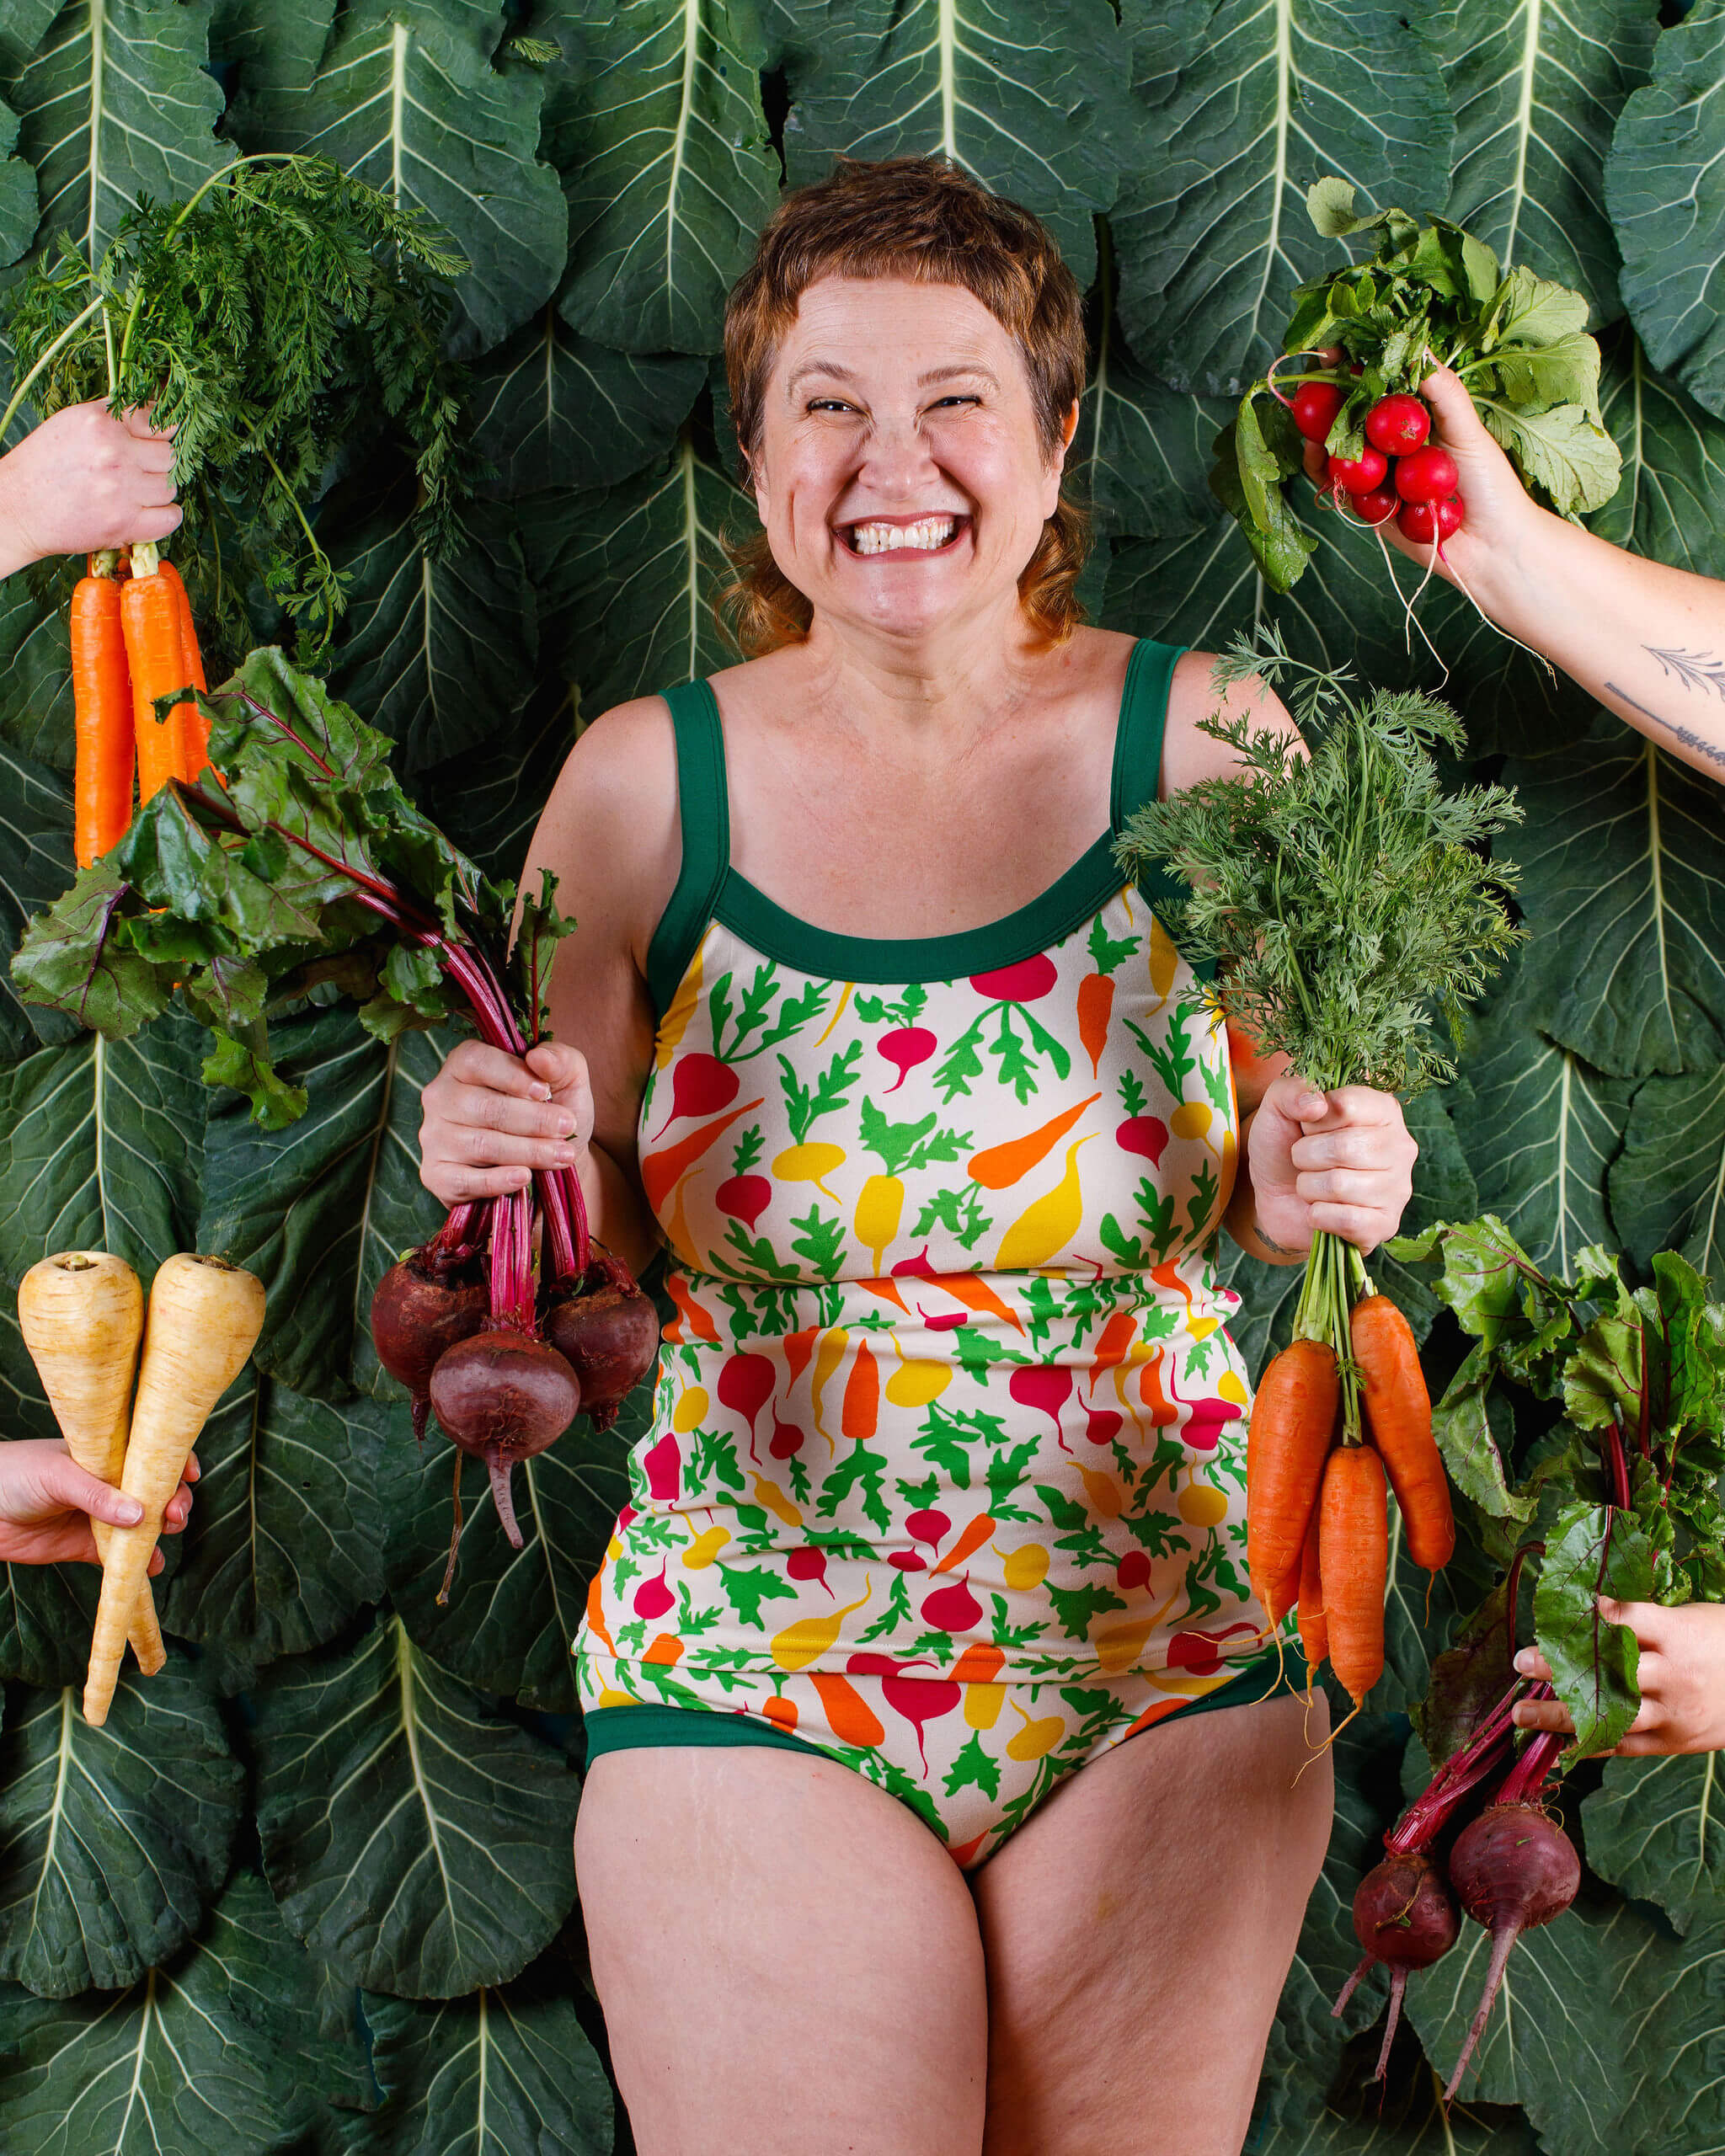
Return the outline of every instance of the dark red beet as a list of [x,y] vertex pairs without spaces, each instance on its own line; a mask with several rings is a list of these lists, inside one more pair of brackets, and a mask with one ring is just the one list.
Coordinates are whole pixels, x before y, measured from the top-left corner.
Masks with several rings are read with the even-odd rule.
[[[514,1512],[510,1486],[514,1462],[545,1450],[567,1428],[581,1405],[580,1385],[570,1365],[554,1348],[512,1328],[483,1331],[451,1348],[435,1365],[430,1383],[430,1402],[440,1423],[462,1452],[485,1459],[498,1511],[512,1547],[521,1549],[524,1540]],[[450,1562],[440,1600],[446,1598],[461,1533],[457,1463],[457,1504]]]
[[424,1438],[431,1374],[442,1355],[453,1345],[474,1335],[489,1321],[489,1294],[478,1267],[444,1274],[416,1250],[393,1267],[379,1283],[371,1303],[371,1326],[374,1346],[382,1365],[411,1393],[415,1438]]
[[547,1307],[542,1325],[546,1337],[567,1361],[579,1380],[583,1407],[599,1429],[609,1428],[626,1396],[653,1369],[660,1348],[660,1323],[654,1305],[618,1261],[601,1251],[574,1292],[566,1292]]
[[1445,2100],[1453,2099],[1488,2019],[1510,1954],[1521,1932],[1547,1924],[1570,1907],[1580,1886],[1580,1861],[1574,1846],[1557,1822],[1535,1802],[1509,1802],[1491,1806],[1467,1826],[1458,1838],[1448,1860],[1450,1881],[1466,1913],[1490,1931],[1493,1944],[1483,1996],[1445,2092]]
[[1396,2032],[1409,1971],[1429,1967],[1448,1952],[1458,1936],[1461,1920],[1440,1870],[1423,1854],[1391,1855],[1384,1860],[1360,1881],[1353,1902],[1354,1926],[1366,1956],[1348,1981],[1332,2012],[1339,2015],[1360,1981],[1375,1965],[1381,1963],[1391,1972],[1389,2014],[1375,2078],[1383,2078]]

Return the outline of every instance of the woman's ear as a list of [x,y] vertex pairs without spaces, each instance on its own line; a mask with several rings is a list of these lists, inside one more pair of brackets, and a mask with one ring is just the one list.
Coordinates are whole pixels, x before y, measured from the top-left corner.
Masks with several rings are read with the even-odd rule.
[[1058,477],[1063,473],[1065,458],[1074,440],[1079,423],[1081,408],[1079,401],[1075,398],[1061,422],[1060,431],[1061,438],[1052,461],[1052,467],[1055,476]]

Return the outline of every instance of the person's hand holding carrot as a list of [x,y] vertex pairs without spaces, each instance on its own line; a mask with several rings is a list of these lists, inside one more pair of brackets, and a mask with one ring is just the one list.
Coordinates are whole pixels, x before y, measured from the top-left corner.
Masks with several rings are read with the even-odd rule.
[[182,517],[173,479],[174,446],[171,435],[152,428],[147,412],[133,408],[117,418],[101,398],[63,409],[45,420],[0,460],[0,576],[8,575],[37,560],[55,555],[77,555],[165,538],[179,526]]
[[[140,1502],[75,1464],[61,1439],[0,1441],[0,1563],[46,1564],[64,1561],[99,1562],[91,1526],[92,1518],[120,1527],[136,1526],[143,1516]],[[163,1532],[180,1533],[189,1518],[199,1468],[195,1456],[164,1514]],[[162,1569],[162,1555],[158,1549],[149,1566],[152,1575]]]
[[[1642,1703],[1630,1732],[1615,1749],[1621,1756],[1672,1755],[1725,1749],[1725,1605],[1698,1602],[1671,1609],[1653,1603],[1622,1603],[1601,1596],[1597,1605],[1602,1620],[1630,1628],[1639,1645],[1637,1678]],[[1573,1734],[1573,1721],[1559,1700],[1524,1701],[1513,1710],[1519,1727]],[[1535,1647],[1527,1647],[1515,1656],[1515,1668],[1524,1676],[1551,1682],[1551,1669]]]
[[1396,1233],[1411,1193],[1413,1169],[1418,1152],[1395,1096],[1361,1086],[1342,1086],[1327,1096],[1295,1075],[1285,1074],[1271,1081],[1249,1121],[1245,1144],[1258,1236],[1273,1250],[1303,1257],[1316,1230],[1332,1231],[1367,1252]]

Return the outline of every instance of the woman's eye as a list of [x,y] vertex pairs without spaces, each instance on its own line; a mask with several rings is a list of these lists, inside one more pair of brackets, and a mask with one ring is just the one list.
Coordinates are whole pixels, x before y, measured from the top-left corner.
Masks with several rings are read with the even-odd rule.
[[841,400],[834,398],[817,398],[809,400],[807,408],[809,412],[825,411],[844,412],[851,408]]
[[966,404],[980,404],[980,398],[972,394],[955,394],[937,401],[932,408],[937,409],[946,407]]

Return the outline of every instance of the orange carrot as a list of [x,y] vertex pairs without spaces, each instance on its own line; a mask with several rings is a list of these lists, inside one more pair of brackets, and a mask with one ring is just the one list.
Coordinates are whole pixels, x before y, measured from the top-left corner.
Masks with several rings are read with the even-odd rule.
[[1024,1328],[1021,1320],[979,1274],[964,1273],[922,1275],[929,1286],[939,1288],[969,1308],[980,1313],[997,1316],[1023,1334]]
[[1097,1094],[1064,1110],[1033,1132],[977,1153],[971,1160],[969,1171],[971,1180],[986,1188],[1000,1192],[1012,1186],[1037,1166],[1051,1152],[1063,1136],[1101,1096]]
[[1161,1373],[1165,1349],[1158,1345],[1146,1361],[1141,1365],[1140,1375],[1140,1395],[1144,1405],[1150,1408],[1156,1426],[1162,1428],[1171,1426],[1178,1421],[1178,1406],[1165,1396],[1161,1380]]
[[[174,564],[163,558],[158,572],[173,590],[180,621],[182,654],[182,681],[204,692],[208,686],[189,600],[182,578]],[[174,706],[174,717],[179,728],[184,762],[180,776],[193,783],[209,764],[207,723],[195,702],[188,702]]]
[[1076,995],[1076,1013],[1081,1043],[1092,1061],[1093,1077],[1099,1075],[1100,1057],[1107,1040],[1114,993],[1113,977],[1098,972],[1088,975],[1080,983]]
[[997,1524],[994,1517],[985,1513],[971,1521],[943,1557],[932,1567],[932,1575],[954,1569],[964,1562],[994,1534]]
[[812,1669],[808,1673],[820,1699],[830,1731],[841,1742],[862,1747],[875,1747],[884,1742],[885,1732],[880,1720],[844,1676]]
[[171,780],[182,776],[184,766],[180,728],[173,712],[165,722],[156,716],[155,700],[186,686],[181,626],[174,590],[159,573],[154,547],[133,547],[132,575],[121,591],[121,616],[126,657],[131,682],[141,807]]
[[639,1165],[644,1189],[652,1209],[656,1213],[683,1174],[698,1161],[738,1118],[761,1105],[760,1096],[693,1131],[665,1149],[644,1155]]
[[880,1385],[876,1359],[866,1340],[860,1343],[843,1396],[841,1417],[841,1433],[846,1437],[861,1442],[874,1435],[877,1430]]
[[1368,1445],[1343,1445],[1332,1452],[1324,1470],[1320,1514],[1318,1565],[1322,1581],[1328,1651],[1334,1674],[1358,1705],[1381,1675],[1384,1665],[1384,1604],[1387,1569],[1386,1492],[1383,1465],[1377,1453]]
[[798,1717],[795,1703],[781,1696],[776,1695],[764,1702],[761,1710],[765,1717],[777,1728],[785,1733],[794,1732]]
[[1097,1378],[1116,1367],[1124,1360],[1137,1331],[1139,1313],[1130,1309],[1115,1311],[1109,1318],[1097,1341],[1088,1386],[1089,1394],[1093,1396]]
[[1315,1510],[1305,1545],[1299,1588],[1298,1622],[1301,1645],[1309,1669],[1314,1676],[1328,1652],[1327,1617],[1324,1604],[1320,1548],[1321,1508]]
[[105,564],[114,560],[113,555],[89,557],[89,573],[75,588],[71,606],[70,628],[76,741],[74,846],[77,864],[84,868],[110,850],[125,833],[131,814],[134,758],[132,705],[121,619],[121,587]]
[[1274,1625],[1295,1601],[1305,1543],[1329,1449],[1340,1390],[1334,1352],[1323,1342],[1298,1338],[1273,1359],[1259,1384],[1248,1427],[1247,1486],[1247,1558],[1252,1587]]
[[963,1684],[990,1682],[996,1678],[1006,1660],[1004,1651],[993,1642],[977,1641],[967,1645],[948,1674],[950,1681]]
[[1403,1519],[1410,1556],[1427,1571],[1442,1570],[1454,1553],[1455,1533],[1449,1484],[1433,1432],[1432,1411],[1414,1338],[1406,1317],[1388,1297],[1375,1294],[1354,1304],[1350,1321],[1353,1353],[1361,1370],[1363,1401],[1372,1441],[1383,1460]]

